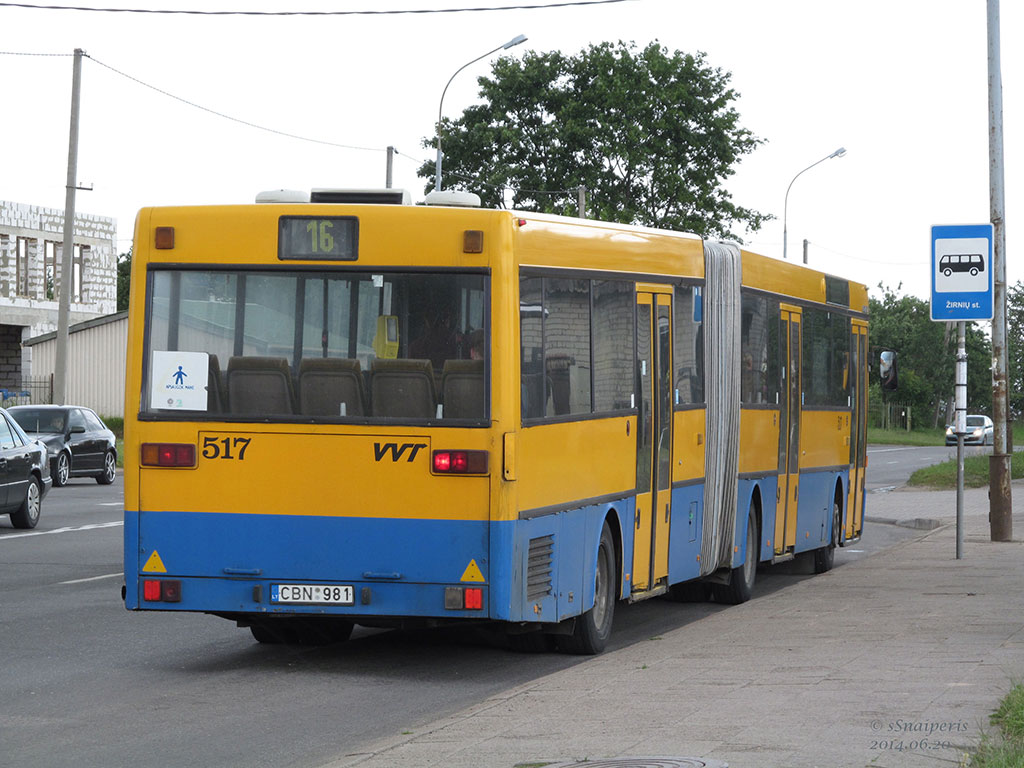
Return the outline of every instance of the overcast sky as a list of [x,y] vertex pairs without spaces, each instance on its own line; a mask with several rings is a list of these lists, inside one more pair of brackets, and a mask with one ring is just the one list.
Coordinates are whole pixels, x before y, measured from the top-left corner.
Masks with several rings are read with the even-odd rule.
[[[880,282],[927,299],[930,225],[989,221],[986,3],[982,0],[777,0],[633,0],[586,7],[479,12],[325,17],[221,17],[34,10],[0,7],[1,51],[69,55],[78,46],[93,58],[84,60],[78,182],[96,189],[78,194],[78,210],[117,218],[121,253],[129,249],[135,213],[142,206],[250,202],[262,189],[385,186],[385,146],[396,146],[394,182],[422,200],[424,184],[414,171],[432,153],[420,140],[432,132],[444,83],[461,65],[522,32],[529,41],[505,53],[520,56],[525,50],[574,52],[599,41],[659,41],[670,50],[707,52],[709,64],[732,73],[742,125],[767,142],[742,161],[728,185],[735,203],[777,216],[757,233],[737,232],[752,250],[781,258],[785,190],[797,172],[843,145],[848,155],[822,163],[799,178],[789,196],[789,258],[799,260],[806,237],[812,266],[875,286]],[[64,207],[72,58],[0,55],[0,200]],[[1022,152],[1012,137],[1022,135],[1024,3],[1003,0],[1002,17],[1008,281],[1024,280],[1024,263],[1016,254]],[[249,0],[103,0],[105,7],[216,10],[364,10],[457,8],[555,2],[560,0]],[[485,59],[459,74],[445,95],[444,114],[453,118],[477,98],[476,77],[490,72]],[[106,67],[211,110],[274,130],[366,149],[346,149],[287,138],[230,121],[158,93]]]

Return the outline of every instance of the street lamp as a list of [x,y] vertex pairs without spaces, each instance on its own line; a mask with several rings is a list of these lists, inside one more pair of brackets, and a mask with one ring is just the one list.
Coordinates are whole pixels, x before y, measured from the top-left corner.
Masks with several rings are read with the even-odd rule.
[[787,259],[787,226],[788,204],[788,198],[789,192],[793,184],[799,176],[819,164],[829,159],[845,157],[846,152],[845,148],[841,147],[836,150],[827,156],[822,158],[799,172],[794,177],[787,188],[784,205],[784,229],[783,258]]
[[436,135],[435,191],[441,191],[442,158],[441,141],[441,126],[443,102],[447,90],[451,83],[458,74],[469,66],[487,57],[500,50],[507,49],[526,41],[527,36],[520,34],[502,45],[466,63],[453,74],[444,88],[439,105]]

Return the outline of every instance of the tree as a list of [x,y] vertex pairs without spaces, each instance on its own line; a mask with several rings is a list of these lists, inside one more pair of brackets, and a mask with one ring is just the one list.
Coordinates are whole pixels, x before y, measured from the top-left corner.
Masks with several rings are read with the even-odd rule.
[[[510,189],[512,207],[523,210],[576,214],[577,186],[586,186],[588,213],[599,219],[693,232],[702,236],[736,238],[731,231],[736,223],[755,232],[769,216],[735,205],[722,184],[742,157],[763,142],[741,126],[733,104],[738,94],[727,86],[732,75],[708,65],[704,54],[671,53],[655,42],[638,52],[634,43],[593,45],[576,55],[528,52],[521,59],[501,58],[494,62],[491,77],[478,78],[483,103],[467,108],[458,120],[442,120],[443,178],[446,187],[477,192],[488,207],[504,207]],[[419,175],[433,180],[436,165],[431,160],[419,168]],[[434,136],[423,139],[424,147],[434,147]]]
[[[938,426],[943,406],[952,401],[954,391],[956,340],[955,323],[948,334],[945,323],[931,321],[929,303],[914,296],[899,296],[896,291],[879,283],[882,299],[869,299],[869,343],[874,352],[884,349],[895,349],[899,356],[899,390],[882,394],[882,399],[910,405],[920,420],[926,413],[932,416],[933,426]],[[965,345],[968,358],[967,399],[969,412],[991,412],[991,345],[985,333],[974,323],[967,323]]]
[[119,311],[127,310],[129,305],[132,252],[131,247],[128,252],[118,256],[117,267],[116,302],[116,310]]

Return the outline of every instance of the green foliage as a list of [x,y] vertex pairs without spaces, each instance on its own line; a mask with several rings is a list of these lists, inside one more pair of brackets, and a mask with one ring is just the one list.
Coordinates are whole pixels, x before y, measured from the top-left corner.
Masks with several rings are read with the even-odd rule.
[[116,311],[122,311],[128,309],[129,303],[132,251],[131,247],[127,253],[119,255],[117,265],[117,282]]
[[970,762],[971,768],[1018,768],[1024,764],[1024,686],[1016,684],[1002,701],[999,707],[991,717],[991,723],[999,727],[999,739],[986,734]]
[[101,419],[110,430],[119,438],[123,437],[124,429],[124,421],[123,417],[101,415]]
[[[956,325],[931,321],[929,302],[910,295],[898,295],[899,286],[894,290],[879,283],[881,298],[870,297],[870,346],[875,354],[882,349],[892,349],[898,351],[899,389],[894,392],[880,392],[880,399],[910,405],[916,414],[916,423],[932,423],[938,408],[938,425],[945,419],[942,405],[953,397],[955,371]],[[968,410],[972,413],[991,413],[991,347],[988,337],[976,324],[967,323],[965,345],[968,357]]]
[[[574,55],[528,52],[521,59],[501,58],[494,62],[491,77],[478,78],[483,103],[469,107],[458,120],[444,119],[441,124],[444,187],[477,192],[488,207],[505,207],[505,189],[512,189],[512,206],[517,209],[576,215],[578,185],[587,187],[589,217],[690,232],[709,237],[735,237],[731,231],[734,223],[755,231],[769,216],[735,205],[722,184],[742,157],[763,142],[739,124],[739,114],[732,105],[738,95],[728,85],[731,75],[708,65],[704,54],[670,53],[656,42],[639,51],[634,44],[604,42]],[[432,160],[419,168],[419,176],[433,180],[435,169]],[[423,139],[424,148],[434,147],[435,136]]]
[[869,426],[867,432],[867,440],[869,444],[882,445],[931,446],[940,446],[944,445],[945,438],[943,430],[931,428],[927,429],[913,429],[909,431],[904,429],[885,429]]

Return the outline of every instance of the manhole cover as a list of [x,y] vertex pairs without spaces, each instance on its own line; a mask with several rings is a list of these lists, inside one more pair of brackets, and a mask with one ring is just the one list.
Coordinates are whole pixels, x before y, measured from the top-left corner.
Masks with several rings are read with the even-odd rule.
[[728,764],[721,761],[687,757],[619,757],[621,758],[589,759],[584,762],[577,762],[550,764],[545,765],[544,768],[579,768],[583,766],[587,768],[728,768]]

